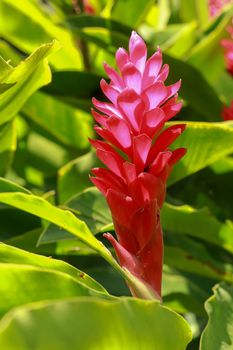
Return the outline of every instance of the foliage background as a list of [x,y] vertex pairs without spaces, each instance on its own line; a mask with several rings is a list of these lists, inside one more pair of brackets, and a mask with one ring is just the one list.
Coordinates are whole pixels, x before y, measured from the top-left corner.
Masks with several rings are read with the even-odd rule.
[[[137,30],[147,42],[151,54],[159,44],[164,54],[164,62],[170,65],[170,82],[183,78],[180,94],[185,106],[174,121],[187,121],[187,130],[174,145],[188,148],[187,156],[175,168],[171,176],[167,193],[167,201],[162,212],[165,247],[165,257],[163,287],[163,304],[184,316],[191,326],[194,340],[189,344],[188,349],[199,349],[200,336],[208,319],[203,303],[213,294],[212,287],[221,282],[215,289],[215,295],[206,307],[210,317],[201,345],[202,350],[222,349],[222,338],[230,347],[233,337],[226,325],[228,321],[232,328],[232,316],[224,316],[220,327],[216,321],[224,312],[222,304],[230,306],[233,296],[232,280],[233,226],[232,194],[233,190],[233,122],[223,122],[221,116],[223,105],[229,104],[233,98],[233,79],[226,71],[220,40],[228,36],[226,26],[230,24],[233,14],[233,6],[226,7],[218,17],[211,19],[208,10],[208,2],[203,0],[148,0],[89,0],[92,14],[85,13],[86,4],[64,0],[25,0],[18,2],[11,0],[0,0],[0,114],[0,214],[0,240],[6,244],[1,245],[0,263],[2,284],[0,291],[2,302],[0,309],[2,315],[11,310],[0,322],[0,340],[7,350],[14,346],[6,341],[13,335],[20,337],[15,328],[6,327],[7,323],[15,325],[23,318],[26,307],[14,312],[13,307],[40,300],[61,299],[103,293],[104,289],[92,279],[80,272],[81,279],[85,275],[85,286],[91,286],[91,290],[85,291],[70,278],[71,274],[77,275],[78,268],[98,281],[113,296],[130,296],[124,281],[117,271],[102,258],[105,254],[92,238],[83,238],[81,225],[75,238],[71,226],[63,226],[65,216],[58,219],[59,211],[53,211],[54,206],[69,210],[78,218],[85,222],[92,233],[106,245],[101,233],[113,229],[109,212],[102,195],[91,186],[88,176],[91,167],[99,164],[88,142],[88,137],[93,137],[93,122],[90,112],[92,96],[103,98],[98,83],[105,74],[102,64],[104,60],[115,67],[114,54],[118,47],[127,47],[128,39],[132,29]],[[59,311],[46,301],[38,321],[42,328],[43,317],[53,316]],[[12,247],[62,260],[58,262],[16,250]],[[103,304],[95,303],[94,309],[97,314],[103,312]],[[87,302],[85,310],[78,310],[84,319],[85,311],[91,309]],[[66,309],[63,323],[59,327],[63,328],[68,321]],[[138,310],[141,323],[146,314]],[[37,196],[27,203],[27,197],[32,194]],[[47,202],[35,202],[41,199],[48,201],[53,207],[46,206]],[[50,278],[45,275],[55,270],[56,274]],[[25,197],[18,196],[13,192],[21,192]],[[89,324],[91,331],[98,326]],[[133,343],[128,337],[125,344]],[[113,330],[109,339],[115,338]],[[105,292],[103,299],[110,299]]]

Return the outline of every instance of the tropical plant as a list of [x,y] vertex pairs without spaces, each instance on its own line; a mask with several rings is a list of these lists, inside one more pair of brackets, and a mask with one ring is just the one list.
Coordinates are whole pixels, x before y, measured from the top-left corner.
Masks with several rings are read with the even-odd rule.
[[[207,0],[149,0],[91,0],[87,1],[55,0],[26,0],[20,1],[0,0],[0,233],[1,237],[0,254],[1,281],[0,286],[0,348],[6,350],[120,349],[157,350],[232,350],[233,250],[232,194],[233,190],[233,123],[232,119],[233,81],[227,64],[231,39],[227,30],[233,17],[233,5],[223,3],[212,11]],[[141,80],[133,74],[145,70],[146,46],[152,73],[146,80],[155,85],[149,94],[145,81],[142,91],[137,90]],[[164,252],[162,287],[161,291],[162,245],[155,244],[150,266],[145,267],[151,242],[148,237],[161,237],[160,222],[163,233]],[[148,105],[140,109],[130,127],[128,123],[129,110],[135,112],[134,100],[146,96]],[[124,114],[123,122],[109,113],[109,102],[96,102],[105,100],[102,91],[113,104],[119,102],[117,111]],[[95,106],[110,118],[93,111],[96,121],[104,127],[94,127],[91,112],[93,96]],[[125,78],[124,90],[113,78],[119,68]],[[133,167],[128,164],[134,164],[138,170],[136,183],[125,183],[126,176],[133,176]],[[129,211],[129,200],[121,195],[130,189],[133,199],[132,212]],[[147,146],[156,151],[147,162],[143,157]],[[123,179],[119,180],[123,167],[118,161],[128,155]],[[134,69],[127,61],[128,43],[133,30],[131,40],[130,51]],[[130,244],[140,236],[140,248],[131,249]],[[114,154],[119,169],[112,168],[110,153]],[[101,161],[112,170],[121,171],[116,176],[104,169]],[[89,177],[94,168],[92,181],[101,189],[104,195],[94,187]],[[108,142],[98,141],[95,131]],[[125,226],[131,232],[123,244],[126,234]],[[161,51],[165,65],[161,71]],[[115,193],[109,200],[109,187]],[[121,46],[117,56],[117,69],[114,55]],[[98,158],[88,139],[97,149]],[[181,78],[183,84],[172,85]],[[121,200],[115,190],[120,188]],[[112,79],[110,84],[101,78]],[[146,212],[147,216],[140,215],[140,210]],[[109,153],[109,142],[114,146]],[[143,123],[137,124],[143,114]],[[179,101],[175,94],[179,89]]]

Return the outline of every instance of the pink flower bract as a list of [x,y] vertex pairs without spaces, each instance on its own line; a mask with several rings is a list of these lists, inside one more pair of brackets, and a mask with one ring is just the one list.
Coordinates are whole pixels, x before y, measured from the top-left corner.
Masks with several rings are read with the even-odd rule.
[[[105,140],[89,140],[96,149],[97,155],[107,168],[93,168],[91,180],[104,195],[111,211],[117,239],[108,233],[104,235],[110,241],[114,248],[120,264],[153,290],[157,297],[161,297],[161,289],[163,254],[163,240],[160,219],[160,211],[165,198],[166,188],[166,182],[174,164],[185,154],[185,148],[180,148],[172,151],[168,148],[185,129],[185,124],[175,124],[164,130],[164,124],[180,111],[182,103],[177,101],[177,93],[180,87],[180,81],[166,87],[164,83],[169,73],[169,66],[162,63],[162,54],[159,48],[148,60],[146,44],[136,32],[132,32],[129,42],[129,54],[124,48],[119,48],[116,53],[116,60],[119,72],[106,64],[103,65],[110,80],[108,84],[103,78],[100,83],[103,92],[110,102],[102,102],[93,98],[93,104],[98,111],[92,110],[93,116],[98,124],[95,128],[97,134]],[[132,293],[137,294],[130,285]]]

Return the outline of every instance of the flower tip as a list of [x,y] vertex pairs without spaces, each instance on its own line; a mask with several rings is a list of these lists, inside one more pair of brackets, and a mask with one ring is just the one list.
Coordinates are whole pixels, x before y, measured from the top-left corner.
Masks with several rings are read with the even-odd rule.
[[104,67],[106,74],[107,72],[107,71],[109,68],[109,66],[107,62],[105,61],[103,63],[103,67]]
[[107,86],[107,81],[106,83],[105,79],[102,78],[100,81],[100,86],[102,90]]
[[106,233],[104,233],[103,236],[105,238],[108,240],[112,240],[113,239],[112,235],[108,232]]
[[108,240],[108,241],[116,250],[117,252],[117,247],[118,245],[114,237],[108,232],[107,232],[103,234],[103,237]]
[[183,133],[185,131],[187,124],[180,124],[179,127],[181,131],[180,133]]
[[131,37],[136,36],[138,36],[137,32],[133,30],[132,29],[131,36]]

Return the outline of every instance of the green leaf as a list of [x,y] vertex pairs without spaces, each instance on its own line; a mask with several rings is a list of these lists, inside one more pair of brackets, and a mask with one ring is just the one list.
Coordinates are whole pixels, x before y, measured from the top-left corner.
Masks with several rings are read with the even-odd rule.
[[225,283],[221,283],[214,287],[214,294],[211,298],[206,301],[205,307],[209,317],[208,323],[202,335],[201,339],[200,350],[231,350],[233,342],[233,286]]
[[186,21],[190,21],[196,19],[198,22],[200,27],[202,27],[205,25],[209,18],[209,7],[208,0],[195,0],[191,2],[187,2],[186,0],[180,0],[179,2],[180,7],[179,12],[182,20]]
[[[23,6],[18,2],[11,0],[1,0],[0,5],[0,33],[2,37],[23,52],[30,53],[43,43],[56,39],[61,43],[63,48],[50,59],[50,62],[58,69],[78,69],[82,68],[82,62],[80,53],[77,49],[72,37],[71,33],[54,22],[52,16],[53,12],[50,8],[50,11],[45,11],[46,7],[40,6],[37,0],[24,0]],[[60,17],[58,21],[62,21]]]
[[211,254],[210,248],[199,242],[183,236],[171,234],[172,235],[165,235],[165,250],[164,259],[165,263],[171,267],[179,270],[188,272],[193,273],[200,276],[205,276],[212,279],[216,281],[223,280],[229,282],[233,282],[233,267],[229,262],[221,261],[221,257],[219,258]]
[[17,192],[30,193],[30,191],[23,187],[9,180],[2,177],[0,177],[0,192]]
[[47,138],[42,136],[35,132],[31,131],[27,138],[27,147],[24,151],[26,160],[23,165],[24,166],[25,174],[26,179],[30,182],[28,179],[27,173],[29,168],[31,169],[33,168],[37,170],[37,171],[41,173],[42,177],[56,175],[59,168],[66,163],[68,156],[68,152],[62,147],[58,144],[52,141]]
[[105,227],[111,224],[112,218],[105,199],[103,195],[99,191],[98,189],[92,187],[88,188],[78,195],[73,197],[67,202],[63,206],[68,208],[66,209],[71,209],[81,220],[85,221],[90,229],[94,233],[105,232]]
[[105,293],[105,289],[98,283],[86,274],[69,264],[63,261],[45,257],[41,255],[30,253],[24,250],[16,248],[6,244],[0,243],[0,263],[10,264],[29,265],[40,268],[57,272],[61,272],[68,275],[80,282],[84,285],[97,291]]
[[90,173],[91,168],[100,166],[100,162],[92,150],[84,155],[73,160],[65,165],[59,170],[58,175],[58,192],[59,202],[63,203],[67,201],[72,197],[82,191],[87,187],[92,186],[88,176]]
[[188,205],[177,206],[165,203],[161,212],[162,216],[162,225],[165,230],[179,234],[186,234],[200,239],[204,241],[212,243],[232,253],[233,253],[233,223],[229,221],[222,223],[212,216],[207,208],[201,209],[196,209]]
[[[172,57],[181,58],[188,52],[193,45],[196,39],[196,31],[197,25],[195,21],[189,23],[180,25],[179,25],[178,29],[176,25],[170,26],[171,27],[175,27],[173,34],[169,33],[169,37],[161,46],[162,50],[163,50],[168,54],[172,56]],[[169,27],[168,25],[167,29],[167,31]]]
[[5,173],[9,168],[12,162],[14,152],[16,149],[17,145],[17,141],[16,128],[15,123],[6,123],[3,127],[0,128],[0,175],[4,175]]
[[[148,301],[135,300],[123,298],[115,301],[107,301],[93,300],[85,298],[81,298],[70,301],[63,301],[36,303],[23,308],[16,309],[10,313],[1,321],[0,328],[0,347],[4,349],[17,348],[17,350],[31,350],[32,343],[35,350],[43,349],[48,350],[82,349],[111,350],[123,348],[126,350],[134,349],[135,350],[149,350],[153,349],[160,350],[184,350],[191,339],[191,332],[189,327],[185,320],[178,315],[156,302]],[[169,336],[166,335],[169,328]]]
[[149,24],[156,27],[157,30],[161,30],[165,28],[168,22],[171,12],[170,7],[169,0],[159,0],[157,6],[155,5],[150,10],[147,16],[147,23],[149,20]]
[[53,78],[50,84],[44,87],[43,91],[56,97],[67,103],[73,104],[81,109],[82,106],[87,107],[89,112],[90,112],[91,101],[90,101],[93,96],[102,97],[99,87],[99,83],[102,77],[90,72],[78,71],[68,71],[63,71],[53,72]]
[[196,172],[213,163],[219,159],[233,152],[233,133],[232,122],[218,123],[191,122],[187,122],[187,128],[183,134],[177,139],[173,145],[174,148],[181,147],[187,148],[187,153],[183,159],[176,165],[170,176],[169,181],[170,185],[178,181],[183,178]]
[[54,223],[59,226],[60,226],[73,234],[88,245],[95,250],[103,252],[103,251],[108,254],[108,251],[104,247],[91,233],[85,223],[78,219],[70,212],[56,207],[51,204],[44,199],[38,196],[24,194],[14,192],[16,193],[0,193],[0,202],[10,205],[27,212]]
[[[106,232],[106,229],[109,229],[109,225],[112,221],[111,215],[104,197],[96,188],[90,187],[85,190],[79,194],[76,195],[66,202],[63,206],[63,208],[66,208],[72,211],[79,219],[84,221],[93,233]],[[42,244],[54,242],[61,240],[67,239],[71,239],[72,237],[69,233],[64,230],[58,230],[56,226],[50,224],[44,231],[41,236],[39,243]]]
[[85,112],[74,108],[64,103],[53,97],[41,92],[37,92],[27,101],[23,108],[23,113],[41,127],[53,136],[60,142],[65,145],[74,147],[82,151],[89,147],[88,137],[93,136],[92,123],[92,119],[89,114],[85,113]]
[[215,88],[218,93],[221,97],[225,104],[229,106],[232,100],[233,81],[232,77],[228,72],[224,70],[218,77],[219,78],[215,80]]
[[[209,82],[212,82],[215,86],[216,80],[221,72],[224,71],[225,63],[224,65],[223,49],[220,44],[221,40],[227,36],[226,28],[231,21],[233,13],[233,8],[226,11],[220,18],[215,18],[216,25],[213,30],[203,37],[203,39],[196,44],[191,51],[188,57],[188,62],[197,68]],[[208,64],[208,69],[206,68]]]
[[127,22],[125,24],[121,23],[120,22],[113,19],[100,17],[96,16],[82,15],[78,15],[80,16],[74,16],[68,17],[68,18],[65,22],[71,30],[75,32],[76,30],[84,28],[103,28],[107,29],[112,32],[116,32],[124,34],[128,36],[130,36],[132,30],[130,26],[127,26],[131,24]]
[[218,95],[214,89],[197,69],[188,63],[179,59],[164,54],[164,62],[169,64],[172,78],[168,78],[168,81],[172,83],[177,80],[182,79],[182,83],[179,95],[186,100],[189,105],[196,111],[201,114],[205,116],[207,120],[212,121],[218,121],[222,108],[222,103]]
[[114,3],[111,13],[111,18],[118,21],[131,26],[132,27],[136,28],[139,24],[145,17],[149,11],[152,6],[154,2],[153,0],[126,0],[128,1],[123,0],[119,0],[115,2]]
[[78,296],[91,296],[108,298],[107,294],[100,293],[82,283],[82,279],[78,280],[63,272],[42,268],[20,264],[15,264],[11,263],[5,264],[0,264],[1,279],[0,292],[0,317],[15,306],[26,304],[37,301],[43,300],[60,299]]
[[163,281],[162,288],[163,304],[177,312],[184,314],[191,312],[202,317],[205,316],[205,313],[203,305],[204,301],[209,297],[213,281],[205,277],[198,276],[188,273],[182,273],[170,268],[166,264],[163,267]]
[[27,99],[38,89],[42,86],[50,82],[51,78],[51,73],[47,62],[46,57],[57,50],[59,46],[57,42],[53,41],[52,43],[46,44],[43,45],[33,52],[26,60],[22,62],[16,67],[10,70],[1,80],[1,84],[13,84],[10,88],[1,94],[0,95],[0,125],[8,121],[14,117],[21,108]]

